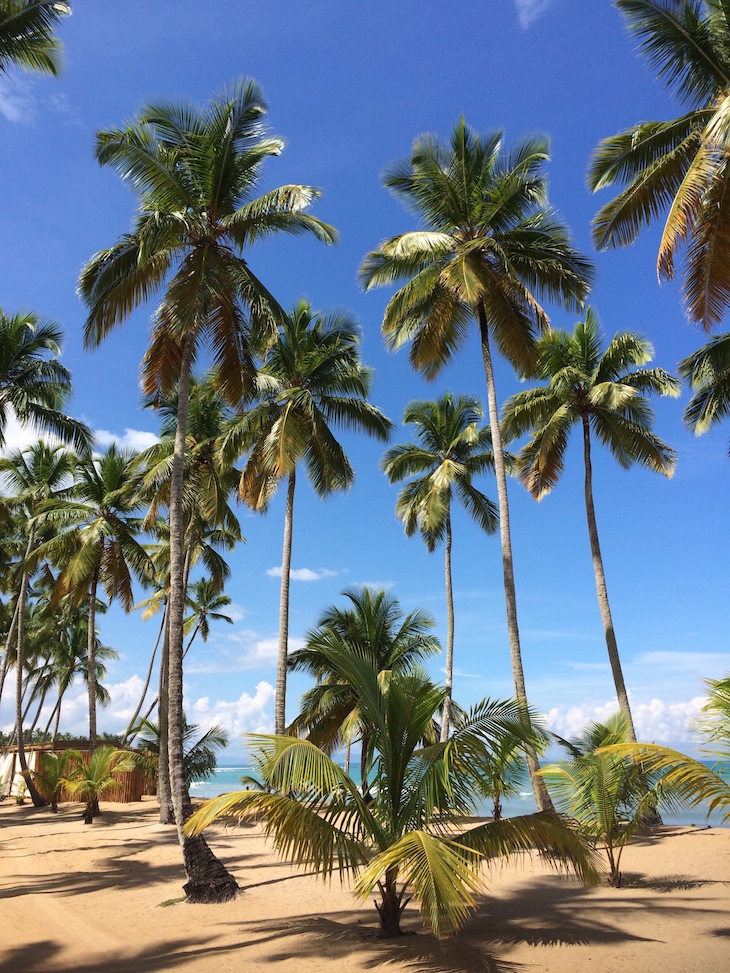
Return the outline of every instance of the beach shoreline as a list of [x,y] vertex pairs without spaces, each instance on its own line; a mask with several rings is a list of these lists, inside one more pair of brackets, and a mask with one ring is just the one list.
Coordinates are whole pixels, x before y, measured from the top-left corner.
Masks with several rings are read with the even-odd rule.
[[82,825],[79,805],[61,805],[58,816],[31,806],[0,805],[0,912],[3,932],[0,947],[0,970],[57,973],[135,973],[176,970],[204,973],[277,967],[284,973],[375,969],[517,973],[582,973],[588,968],[601,973],[640,970],[644,973],[723,973],[728,967],[730,931],[730,835],[723,829],[664,828],[631,844],[624,853],[625,887],[618,890],[603,886],[591,890],[548,871],[537,858],[494,869],[474,915],[457,937],[440,943],[422,926],[416,907],[406,908],[404,927],[411,934],[393,942],[377,939],[377,916],[371,902],[361,902],[336,878],[329,884],[279,861],[257,827],[210,829],[210,844],[235,875],[243,891],[233,902],[218,906],[192,906],[180,900],[185,879],[175,829],[158,824],[154,798],[132,804],[102,805],[103,813],[91,827]]

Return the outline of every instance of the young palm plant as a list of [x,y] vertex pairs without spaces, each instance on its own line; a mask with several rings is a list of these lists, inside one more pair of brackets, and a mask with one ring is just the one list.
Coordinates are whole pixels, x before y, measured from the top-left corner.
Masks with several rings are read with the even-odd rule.
[[441,740],[448,738],[451,715],[453,677],[454,615],[451,562],[452,548],[451,504],[455,496],[479,527],[490,535],[496,531],[498,520],[497,508],[472,482],[474,476],[495,467],[489,428],[478,429],[483,413],[476,397],[462,395],[455,400],[449,392],[437,401],[414,401],[405,408],[404,424],[414,426],[416,442],[393,447],[385,454],[381,466],[392,484],[409,480],[399,493],[396,512],[404,522],[406,535],[411,537],[418,529],[430,553],[443,539],[445,543],[445,573],[447,616],[446,664],[445,683],[447,692],[442,719]]
[[61,781],[61,786],[72,796],[77,796],[85,801],[83,819],[85,824],[92,824],[94,815],[101,813],[99,809],[99,800],[109,791],[122,787],[121,783],[115,775],[122,772],[132,772],[139,766],[133,755],[126,751],[121,751],[111,746],[101,746],[90,755],[88,764],[84,763],[83,757],[78,751],[72,750],[67,751],[70,765]]
[[281,479],[287,481],[280,601],[279,640],[275,705],[275,732],[284,733],[288,642],[289,595],[296,468],[303,461],[312,487],[320,497],[349,488],[356,477],[343,448],[335,438],[331,426],[337,425],[366,433],[382,441],[387,440],[393,425],[385,415],[367,401],[372,371],[360,362],[359,330],[351,317],[341,312],[326,314],[315,312],[306,301],[300,300],[281,322],[278,339],[267,355],[258,378],[259,402],[233,420],[223,438],[222,453],[232,459],[246,451],[251,451],[239,484],[239,497],[255,510],[265,511]]
[[539,339],[536,377],[549,383],[514,395],[503,409],[503,434],[507,441],[531,431],[531,437],[516,461],[521,481],[538,501],[556,485],[564,469],[564,456],[572,428],[581,426],[585,472],[584,491],[587,522],[598,600],[619,706],[625,717],[629,741],[636,739],[608,598],[603,561],[598,536],[592,486],[591,431],[624,469],[637,464],[671,477],[675,466],[675,451],[652,432],[653,416],[646,394],[678,396],[681,384],[661,368],[638,368],[652,360],[652,346],[638,335],[626,332],[617,333],[605,350],[601,351],[600,323],[595,312],[588,307],[584,321],[578,321],[572,335],[557,330]]
[[431,632],[435,626],[434,618],[418,609],[405,616],[398,601],[385,591],[364,587],[345,590],[343,594],[350,603],[348,607],[329,606],[319,617],[316,628],[307,634],[305,647],[289,656],[289,668],[315,677],[316,685],[303,694],[300,713],[289,729],[303,735],[329,754],[344,743],[347,748],[346,762],[349,767],[349,746],[359,738],[361,745],[361,786],[363,794],[368,791],[368,771],[373,758],[373,728],[365,718],[359,705],[359,693],[330,662],[328,651],[333,648],[340,652],[355,650],[371,660],[384,686],[394,673],[407,671],[416,664],[440,652],[439,641]]
[[[433,379],[465,343],[472,323],[476,321],[484,366],[499,510],[500,533],[509,642],[516,698],[527,700],[519,634],[505,467],[492,362],[494,346],[520,374],[532,371],[535,337],[548,327],[548,316],[538,300],[548,298],[576,308],[586,298],[592,273],[591,263],[572,247],[566,227],[547,204],[547,183],[544,167],[550,155],[546,138],[527,139],[508,153],[503,150],[503,134],[497,131],[481,138],[460,119],[448,145],[427,134],[415,140],[410,158],[391,167],[385,174],[384,184],[420,218],[423,227],[386,240],[364,259],[359,278],[366,288],[405,282],[388,303],[381,328],[391,349],[410,344],[410,364],[428,379]],[[527,756],[538,808],[549,808],[549,797],[539,776],[536,755]]]
[[267,108],[258,85],[249,79],[222,93],[207,105],[159,103],[147,105],[130,125],[97,134],[96,153],[99,164],[111,166],[138,191],[140,206],[135,226],[109,249],[97,253],[82,272],[78,286],[89,311],[85,327],[85,346],[94,348],[137,307],[164,290],[155,314],[151,343],[144,358],[142,385],[146,395],[179,393],[170,487],[169,708],[169,750],[172,799],[188,881],[186,891],[189,900],[226,901],[236,894],[236,884],[202,839],[186,839],[180,829],[192,810],[183,772],[183,631],[185,607],[184,469],[189,407],[189,380],[193,363],[206,345],[211,349],[217,385],[227,400],[236,405],[253,385],[255,373],[249,338],[274,337],[278,306],[243,256],[257,240],[281,233],[309,233],[326,243],[335,242],[335,230],[305,212],[320,191],[304,185],[286,185],[256,197],[264,160],[282,151],[282,140],[265,135],[262,122]]
[[600,142],[593,155],[588,176],[589,188],[623,187],[616,198],[604,206],[593,220],[593,241],[599,250],[631,245],[641,231],[668,210],[660,242],[657,270],[660,281],[674,279],[676,257],[685,250],[682,298],[690,320],[709,332],[720,323],[730,307],[730,268],[727,243],[730,233],[730,161],[727,150],[730,139],[730,7],[722,0],[614,0],[627,18],[629,29],[658,76],[684,104],[683,114],[671,120],[643,122]]
[[290,737],[250,736],[259,775],[267,788],[225,795],[206,802],[186,825],[193,834],[220,818],[261,818],[279,853],[296,864],[306,863],[327,879],[335,871],[356,877],[355,891],[364,898],[377,889],[381,936],[401,935],[401,917],[409,895],[419,903],[423,919],[439,938],[457,931],[476,904],[475,894],[484,887],[483,863],[535,851],[556,865],[573,867],[585,880],[594,876],[591,854],[573,831],[555,814],[541,813],[464,828],[464,815],[475,811],[475,770],[484,752],[505,732],[538,746],[540,734],[525,724],[522,704],[486,701],[476,706],[448,741],[422,746],[446,693],[417,670],[393,675],[385,685],[372,659],[364,653],[335,647],[323,651],[342,681],[357,687],[361,712],[373,728],[377,785],[369,801],[343,769],[311,742]]
[[548,784],[561,812],[577,820],[581,832],[587,840],[602,846],[609,866],[608,883],[615,887],[621,887],[622,877],[620,866],[624,848],[642,827],[655,821],[657,807],[666,806],[671,809],[688,803],[687,796],[668,775],[661,775],[630,755],[643,749],[643,745],[627,744],[628,723],[620,712],[603,724],[591,724],[580,739],[571,742],[561,741],[572,755],[572,760],[544,767],[541,772]]

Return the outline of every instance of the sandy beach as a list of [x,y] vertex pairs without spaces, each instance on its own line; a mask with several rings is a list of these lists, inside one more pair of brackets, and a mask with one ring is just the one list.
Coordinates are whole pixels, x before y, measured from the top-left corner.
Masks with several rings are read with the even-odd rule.
[[422,927],[417,909],[408,907],[404,927],[417,934],[386,942],[376,939],[377,917],[372,903],[362,903],[335,879],[331,886],[277,861],[256,827],[211,830],[209,838],[244,890],[234,902],[219,906],[192,906],[179,901],[184,878],[175,830],[158,825],[156,802],[149,798],[140,803],[103,806],[103,815],[89,828],[81,823],[78,805],[62,805],[58,815],[8,804],[0,805],[0,970],[17,972],[125,973],[178,970],[200,973],[278,968],[285,973],[351,970],[442,971],[472,973],[584,973],[591,970],[602,973],[726,973],[730,968],[730,830],[669,828],[636,842],[625,851],[626,887],[588,889],[550,873],[535,860],[496,870],[474,916],[456,938],[440,943]]

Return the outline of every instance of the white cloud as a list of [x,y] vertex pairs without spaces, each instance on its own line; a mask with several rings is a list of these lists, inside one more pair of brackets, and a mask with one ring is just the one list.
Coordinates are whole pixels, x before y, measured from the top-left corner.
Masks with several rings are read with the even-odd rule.
[[354,587],[367,588],[377,592],[383,590],[387,591],[394,587],[394,581],[361,581],[359,582],[355,582]]
[[12,123],[30,124],[36,116],[37,101],[31,90],[32,83],[29,79],[0,77],[0,112],[6,120]]
[[220,725],[228,734],[231,742],[235,742],[246,732],[263,733],[273,732],[273,719],[267,710],[274,697],[274,687],[266,681],[262,681],[257,684],[255,694],[251,696],[245,692],[235,701],[218,700],[211,705],[209,697],[202,697],[196,700],[191,707],[195,722],[205,732],[213,725]]
[[547,8],[552,0],[515,0],[515,4],[517,11],[519,22],[522,29],[528,29],[532,24]]
[[[38,441],[42,437],[32,424],[22,424],[10,408],[4,433],[5,443],[1,452],[5,457],[14,450],[25,450]],[[55,442],[54,437],[44,434],[43,439],[50,444]]]
[[[212,674],[261,669],[273,666],[278,654],[278,636],[263,637],[251,630],[239,630],[210,638],[204,660],[186,663],[186,672],[192,674]],[[304,639],[290,636],[288,642],[289,653],[304,647]],[[211,651],[214,647],[217,651],[217,658],[213,657]]]
[[[630,701],[633,719],[638,739],[688,751],[696,751],[701,741],[692,729],[706,701],[706,697],[698,696],[688,701],[669,703],[657,698],[644,702]],[[570,707],[554,707],[545,716],[549,729],[568,740],[580,736],[588,724],[594,722],[603,722],[618,710],[617,700],[613,699],[603,703],[578,705]]]
[[123,436],[100,428],[94,431],[98,447],[107,447],[114,443],[120,448],[135,451],[141,451],[149,448],[159,442],[159,437],[153,433],[129,428],[125,428]]
[[[323,568],[314,570],[308,568],[292,569],[290,575],[291,580],[309,582],[322,580],[324,578],[337,576],[339,572]],[[266,575],[270,577],[276,577],[281,578],[282,574],[282,565],[265,570]]]

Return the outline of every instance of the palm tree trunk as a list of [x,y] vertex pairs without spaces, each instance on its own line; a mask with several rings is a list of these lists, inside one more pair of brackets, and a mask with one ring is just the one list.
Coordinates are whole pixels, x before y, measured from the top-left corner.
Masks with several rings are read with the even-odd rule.
[[121,747],[125,746],[127,740],[138,717],[145,698],[148,691],[154,664],[156,654],[165,626],[165,622],[167,615],[167,605],[163,611],[162,621],[153,650],[143,691],[136,709],[121,739]]
[[349,775],[350,762],[351,756],[351,742],[352,741],[348,740],[345,751],[344,760],[344,770],[345,774]]
[[[518,626],[506,478],[498,408],[488,336],[488,326],[485,309],[480,299],[478,307],[481,343],[488,398],[488,407],[498,498],[504,583],[510,652],[516,700],[527,703]],[[543,779],[538,775],[539,765],[536,753],[532,748],[526,748],[526,760],[538,811],[555,811]]]
[[447,617],[446,666],[445,680],[446,694],[443,705],[443,712],[440,742],[447,742],[449,735],[452,697],[453,673],[454,618],[451,559],[452,539],[452,530],[450,518],[450,509],[447,509],[445,519],[446,532],[445,553],[445,573]]
[[160,678],[158,698],[159,702],[158,719],[159,732],[157,797],[160,809],[159,824],[175,824],[174,809],[172,803],[169,769],[168,734],[169,709],[168,704],[169,695],[168,691],[169,681],[169,636],[170,616],[168,611],[164,631],[160,665]]
[[47,734],[50,730],[51,724],[53,721],[59,707],[60,701],[60,697],[59,695],[52,710],[44,730],[44,734]]
[[[16,662],[16,730],[18,758],[22,774],[26,782],[29,794],[35,807],[47,806],[48,802],[39,793],[28,773],[28,766],[24,748],[22,706],[24,638],[25,634],[25,609],[29,577],[29,571],[25,569],[22,575],[20,591],[18,597],[17,639]],[[25,556],[26,563],[33,549],[35,538],[35,524],[31,528]]]
[[168,742],[170,781],[176,823],[188,880],[183,889],[191,902],[220,902],[232,899],[238,890],[237,883],[211,851],[201,834],[192,839],[183,835],[182,828],[193,811],[184,775],[183,756],[183,627],[185,607],[185,569],[184,544],[185,522],[183,506],[184,467],[189,405],[189,388],[194,336],[190,333],[183,339],[178,392],[177,427],[175,437],[170,494],[170,540],[169,657],[168,680],[169,689]]
[[583,422],[584,456],[585,462],[585,501],[590,543],[598,600],[609,658],[618,699],[619,707],[627,722],[627,734],[630,742],[636,742],[636,736],[620,661],[607,593],[604,569],[597,531],[592,486],[592,468],[590,450],[590,429],[588,417],[584,415]]
[[55,751],[59,728],[61,711],[62,697],[63,694],[59,696],[56,713],[56,717],[51,744],[51,749]]
[[37,710],[36,715],[30,728],[30,738],[32,742],[32,736],[41,714],[42,709],[44,705],[46,696],[47,696],[48,689],[47,688],[43,690],[41,697],[40,704]]
[[9,653],[17,625],[19,610],[19,601],[16,600],[16,604],[13,616],[6,640],[5,648],[2,665],[0,672],[0,701],[1,699],[8,666]]
[[285,514],[279,620],[279,641],[275,705],[275,734],[280,735],[285,732],[286,679],[287,673],[289,597],[292,543],[293,511],[295,484],[295,468],[289,474]]
[[96,595],[98,583],[99,571],[98,566],[94,572],[90,586],[89,609],[87,640],[87,669],[89,712],[89,749],[90,757],[93,756],[96,745],[96,687],[97,689],[95,652],[96,646],[95,621]]

